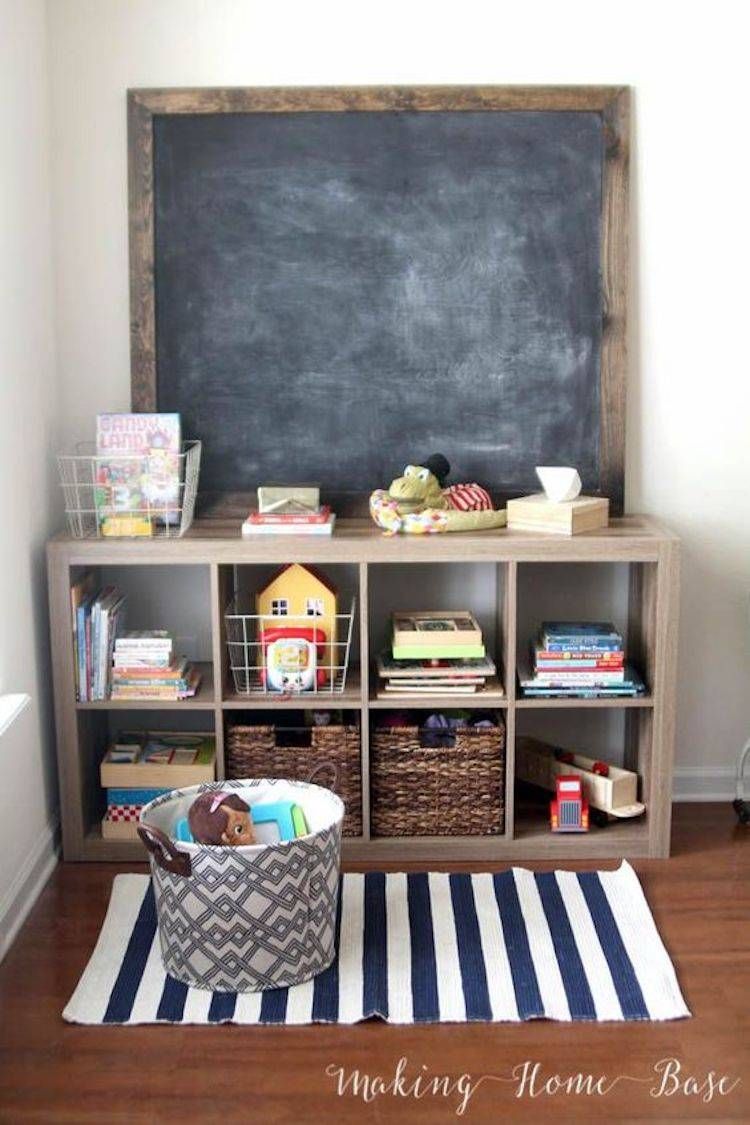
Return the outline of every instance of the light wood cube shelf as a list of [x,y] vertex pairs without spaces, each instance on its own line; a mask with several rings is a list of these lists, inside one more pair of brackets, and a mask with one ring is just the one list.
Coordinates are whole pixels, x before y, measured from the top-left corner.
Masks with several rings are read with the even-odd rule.
[[[103,811],[97,768],[107,743],[109,724],[116,712],[144,712],[141,725],[147,728],[154,712],[170,712],[161,725],[180,729],[180,713],[188,713],[216,732],[218,777],[223,778],[225,724],[241,711],[336,708],[358,713],[361,731],[364,836],[344,840],[344,858],[350,861],[424,862],[602,858],[669,855],[679,583],[679,544],[677,538],[649,518],[632,516],[613,521],[608,529],[570,537],[506,531],[421,537],[385,537],[369,522],[341,520],[332,538],[265,537],[251,543],[241,538],[238,525],[199,520],[183,539],[125,540],[79,540],[61,534],[48,543],[49,594],[64,855],[67,860],[141,860],[146,855],[138,842],[103,841],[98,825]],[[179,702],[76,703],[70,598],[71,584],[84,569],[172,567],[203,567],[208,574],[211,659],[203,665],[203,683],[195,699]],[[499,836],[375,838],[369,832],[369,747],[371,723],[386,706],[399,709],[489,708],[501,715],[506,725],[505,832]],[[246,697],[235,692],[229,671],[223,614],[232,592],[237,568],[294,562],[349,568],[355,585],[360,666],[350,669],[344,694],[305,695],[289,700],[274,695]],[[502,689],[472,696],[377,699],[371,665],[376,654],[370,615],[373,585],[385,568],[413,564],[457,567],[478,562],[493,569],[496,576],[496,659]],[[515,671],[518,651],[529,639],[518,635],[519,576],[526,565],[550,564],[550,583],[554,564],[627,564],[629,576],[627,650],[649,687],[644,697],[616,699],[519,699]],[[529,809],[515,803],[514,756],[517,725],[523,714],[557,709],[561,717],[576,710],[623,712],[625,732],[624,765],[639,772],[646,816],[575,836],[550,834],[543,806]]]

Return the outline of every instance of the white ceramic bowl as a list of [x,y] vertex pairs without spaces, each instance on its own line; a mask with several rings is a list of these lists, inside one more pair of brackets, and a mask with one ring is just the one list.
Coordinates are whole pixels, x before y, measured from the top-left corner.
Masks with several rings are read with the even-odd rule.
[[537,466],[535,470],[539,478],[548,499],[552,502],[558,503],[575,499],[581,491],[582,483],[578,472],[575,468],[558,466]]

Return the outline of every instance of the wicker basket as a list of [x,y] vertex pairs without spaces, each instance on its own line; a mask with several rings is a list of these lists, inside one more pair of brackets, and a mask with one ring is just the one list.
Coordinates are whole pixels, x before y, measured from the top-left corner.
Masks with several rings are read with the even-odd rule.
[[353,725],[335,725],[311,728],[311,745],[277,745],[276,728],[272,725],[238,725],[228,726],[225,751],[227,778],[263,777],[315,782],[333,790],[344,803],[346,812],[343,824],[343,836],[358,836],[362,835],[362,807],[360,741],[359,729]]
[[505,729],[501,723],[495,728],[457,729],[453,746],[423,747],[420,728],[416,726],[373,730],[370,752],[371,766],[371,831],[373,836],[472,836],[502,834],[504,827]]

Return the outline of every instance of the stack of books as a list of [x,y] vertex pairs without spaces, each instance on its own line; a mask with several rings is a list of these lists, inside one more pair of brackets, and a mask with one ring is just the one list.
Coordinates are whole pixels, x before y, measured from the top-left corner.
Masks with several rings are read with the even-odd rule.
[[377,662],[379,681],[378,697],[383,698],[416,695],[472,695],[490,688],[500,694],[502,689],[495,679],[489,682],[496,672],[495,664],[486,653],[481,630],[474,616],[468,611],[455,612],[419,612],[394,614],[391,647],[380,655]]
[[332,535],[336,517],[328,505],[321,505],[319,491],[316,486],[266,486],[258,487],[258,510],[250,513],[242,525],[242,536],[287,534],[298,535]]
[[157,797],[174,789],[213,781],[215,776],[215,736],[200,733],[142,732],[123,732],[108,750],[100,767],[100,780],[106,795],[106,813],[102,823],[102,836],[106,839],[136,839],[137,827],[142,807]]
[[633,668],[626,664],[623,637],[610,622],[544,622],[531,648],[529,665],[522,661],[519,668],[520,684],[525,696],[568,696],[589,698],[595,697],[637,696],[645,691],[645,685]]
[[175,701],[193,697],[197,692],[201,678],[200,672],[184,657],[175,658],[172,639],[166,631],[160,630],[129,632],[115,640],[111,696],[112,700],[156,700]]
[[93,574],[87,573],[71,587],[71,603],[76,695],[79,702],[103,701],[109,698],[111,686],[110,671],[115,640],[124,622],[125,597],[113,586],[108,586],[98,591]]

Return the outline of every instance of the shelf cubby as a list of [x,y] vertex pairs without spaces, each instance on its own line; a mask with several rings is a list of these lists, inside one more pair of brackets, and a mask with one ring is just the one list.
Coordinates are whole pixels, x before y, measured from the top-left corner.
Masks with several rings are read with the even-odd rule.
[[[368,521],[340,520],[332,538],[267,537],[250,542],[240,538],[239,525],[199,520],[183,539],[131,541],[79,540],[60,534],[47,545],[59,772],[65,859],[143,860],[140,843],[102,840],[97,820],[103,799],[98,788],[98,763],[117,729],[206,729],[217,734],[217,776],[223,779],[225,725],[241,717],[310,710],[346,710],[358,714],[361,737],[363,836],[344,840],[344,858],[352,862],[429,862],[586,858],[669,854],[679,552],[675,537],[646,517],[626,517],[601,530],[569,538],[507,531],[416,537],[385,537]],[[503,717],[506,726],[505,833],[499,836],[369,838],[369,741],[371,722],[386,709],[422,711],[489,708]],[[236,590],[253,591],[288,561],[314,565],[329,575],[342,600],[356,599],[351,660],[343,693],[311,693],[289,698],[266,692],[249,696],[236,692],[229,667],[224,612]],[[187,655],[203,664],[204,681],[195,699],[169,704],[158,701],[76,704],[70,614],[70,586],[84,570],[95,570],[100,581],[116,583],[128,596],[128,628],[168,628],[187,642]],[[571,747],[600,756],[610,735],[623,764],[639,772],[646,817],[573,837],[550,834],[542,801],[531,802],[514,780],[516,736],[546,733],[550,742],[572,739]],[[397,609],[468,609],[476,613],[504,690],[454,696],[376,698],[375,660],[385,641],[391,612]],[[628,653],[647,683],[649,693],[637,699],[522,699],[517,687],[516,661],[541,619],[611,619],[626,632]]]

